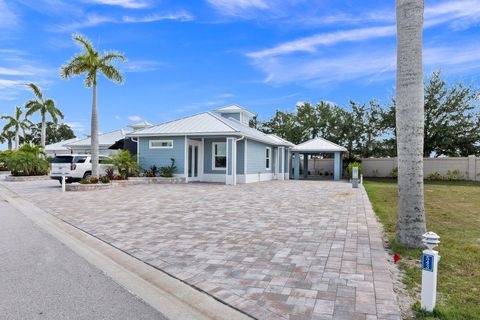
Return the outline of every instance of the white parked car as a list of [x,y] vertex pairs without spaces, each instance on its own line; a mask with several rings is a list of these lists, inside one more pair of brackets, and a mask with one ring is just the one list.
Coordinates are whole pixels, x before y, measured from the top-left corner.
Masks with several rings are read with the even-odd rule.
[[[61,155],[57,156],[52,160],[50,177],[61,182],[63,174],[64,176],[65,174],[67,183],[75,182],[88,177],[91,176],[92,172],[91,155],[71,154],[73,155]],[[106,174],[107,169],[113,168],[111,158],[104,156],[99,156],[99,175],[102,176]]]

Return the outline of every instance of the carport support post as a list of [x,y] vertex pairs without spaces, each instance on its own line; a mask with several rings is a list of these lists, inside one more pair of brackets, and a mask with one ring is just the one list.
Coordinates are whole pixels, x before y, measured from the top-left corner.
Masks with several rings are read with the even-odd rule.
[[308,177],[308,155],[306,152],[304,155],[303,171],[303,175],[304,179],[307,179]]
[[278,150],[278,158],[277,156],[278,162],[277,160],[278,166],[278,180],[283,180],[285,179],[284,174],[284,163],[285,155],[284,157],[285,149],[284,147],[279,147]]
[[338,181],[339,180],[340,180],[341,162],[341,153],[339,152],[335,152],[334,155],[334,180]]
[[299,175],[300,161],[299,156],[300,156],[298,152],[295,152],[293,153],[294,157],[294,178],[295,180],[299,180]]

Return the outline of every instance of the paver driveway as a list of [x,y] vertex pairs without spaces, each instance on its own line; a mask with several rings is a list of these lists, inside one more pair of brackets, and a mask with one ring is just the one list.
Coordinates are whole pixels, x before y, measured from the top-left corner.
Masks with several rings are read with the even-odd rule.
[[164,271],[259,319],[399,319],[400,315],[377,222],[363,187],[354,190],[349,183],[328,181],[277,181],[235,186],[207,184],[133,186],[102,191],[61,193],[55,182],[46,181],[24,183],[2,183],[61,218]]

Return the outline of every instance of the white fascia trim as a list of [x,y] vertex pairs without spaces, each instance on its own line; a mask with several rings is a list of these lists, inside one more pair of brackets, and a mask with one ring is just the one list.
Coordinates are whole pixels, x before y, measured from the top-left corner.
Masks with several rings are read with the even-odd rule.
[[181,136],[185,136],[185,135],[198,137],[207,136],[221,136],[239,138],[243,136],[247,137],[252,140],[260,142],[267,145],[276,146],[290,146],[286,144],[275,143],[271,141],[266,141],[255,137],[248,134],[243,133],[239,131],[232,132],[215,132],[197,133],[199,132],[191,133],[183,133],[185,132],[177,133],[155,133],[135,134],[133,133],[126,136],[132,138],[137,137],[164,137]]

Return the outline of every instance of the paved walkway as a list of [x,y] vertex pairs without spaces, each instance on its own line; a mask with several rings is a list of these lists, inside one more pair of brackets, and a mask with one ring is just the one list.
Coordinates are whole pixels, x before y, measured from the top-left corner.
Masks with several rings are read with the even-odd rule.
[[128,292],[86,261],[75,254],[54,238],[38,228],[28,219],[14,209],[0,197],[0,319],[4,320],[33,319],[76,319],[80,320],[101,319],[146,319],[159,320],[165,318],[154,309]]
[[235,186],[208,184],[134,186],[93,192],[61,193],[55,181],[24,183],[2,183],[48,211],[146,262],[159,268],[178,278],[259,319],[400,319],[400,314],[394,293],[379,229],[364,189],[352,189],[348,183],[328,181],[277,181]]

